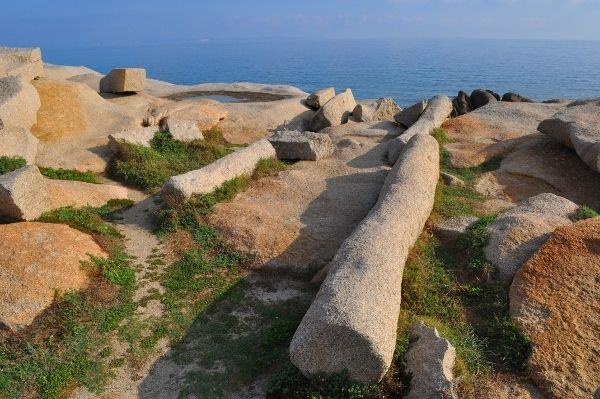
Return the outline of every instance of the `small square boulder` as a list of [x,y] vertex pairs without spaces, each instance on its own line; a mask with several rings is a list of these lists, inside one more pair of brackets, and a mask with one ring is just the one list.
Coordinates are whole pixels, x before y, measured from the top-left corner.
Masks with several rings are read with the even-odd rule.
[[115,68],[107,75],[100,80],[100,92],[105,93],[134,93],[143,91],[146,79],[146,70],[142,68]]
[[316,161],[328,157],[333,153],[335,148],[329,135],[322,133],[291,131],[281,131],[268,138],[269,141],[275,149],[278,159],[291,160],[309,160]]

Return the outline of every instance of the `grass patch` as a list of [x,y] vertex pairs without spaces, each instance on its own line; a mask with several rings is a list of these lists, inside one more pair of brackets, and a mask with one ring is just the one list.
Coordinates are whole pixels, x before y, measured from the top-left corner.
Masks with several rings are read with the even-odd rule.
[[88,207],[79,208],[73,207],[64,207],[46,212],[38,218],[39,222],[64,224],[87,233],[113,237],[122,237],[121,233],[112,225],[106,222],[103,218],[110,213],[108,208],[102,207],[98,208]]
[[161,187],[171,176],[180,174],[203,167],[230,153],[232,149],[223,138],[219,130],[215,128],[206,133],[205,140],[198,140],[190,142],[183,142],[173,139],[169,132],[157,132],[148,147],[126,143],[121,143],[119,152],[115,156],[109,167],[109,174],[114,178],[128,185],[138,188],[151,191]]
[[88,183],[99,184],[97,176],[91,172],[83,172],[75,170],[64,169],[60,168],[58,169],[41,167],[40,170],[41,174],[50,179],[63,180],[79,181]]
[[8,173],[26,166],[27,163],[26,160],[20,157],[16,157],[0,156],[0,175]]
[[467,259],[467,265],[470,269],[477,270],[482,270],[490,267],[483,250],[489,240],[489,234],[487,230],[488,225],[496,219],[496,215],[489,215],[481,218],[468,228],[466,232],[458,241],[458,248],[463,251]]
[[599,216],[599,215],[595,210],[590,207],[586,206],[580,206],[577,210],[575,216],[575,220],[584,220],[594,218]]

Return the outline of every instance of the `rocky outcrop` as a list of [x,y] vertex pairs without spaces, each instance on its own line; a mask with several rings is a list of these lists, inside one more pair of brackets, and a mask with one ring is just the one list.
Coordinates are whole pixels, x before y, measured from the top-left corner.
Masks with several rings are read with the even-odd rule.
[[190,120],[180,119],[170,117],[165,120],[164,125],[164,129],[170,132],[170,133],[174,139],[186,142],[197,140],[203,140],[204,138],[202,133],[198,127],[198,123],[194,120]]
[[123,93],[140,92],[144,90],[146,79],[146,70],[141,68],[115,68],[107,75],[101,79],[99,88],[101,93]]
[[40,107],[40,99],[35,89],[25,78],[21,77],[10,76],[8,77],[0,78],[0,119],[2,122],[2,130],[7,129],[29,129],[37,122],[37,112]]
[[356,106],[356,103],[352,92],[349,88],[345,91],[339,94],[322,106],[314,116],[311,122],[311,130],[317,132],[325,128],[342,124],[347,122],[349,116],[353,111]]
[[516,93],[510,92],[503,94],[501,101],[506,102],[533,102],[532,100],[521,95]]
[[370,103],[360,103],[354,108],[352,116],[359,121],[371,123],[374,122],[389,121],[393,121],[395,116],[403,110],[401,109],[392,98],[381,98],[374,102]]
[[318,91],[308,96],[305,102],[307,106],[316,110],[320,108],[330,100],[335,97],[336,93],[334,87],[330,87]]
[[80,207],[86,206],[99,207],[105,204],[112,199],[129,199],[127,188],[121,186],[105,184],[94,184],[76,181],[44,179],[44,184],[39,191],[39,195],[43,195],[47,197],[47,202],[44,207],[45,211],[69,206]]
[[436,328],[426,326],[423,322],[419,322],[412,329],[412,335],[417,339],[411,345],[406,355],[406,369],[411,374],[410,391],[405,399],[452,399],[456,398],[453,387],[454,380],[453,371],[456,354],[455,348],[445,339],[441,338]]
[[496,267],[499,278],[503,281],[510,282],[514,275],[522,264],[545,242],[553,231],[558,227],[571,224],[571,219],[578,208],[576,204],[566,199],[550,193],[544,193],[528,199],[522,202],[516,207],[501,215],[488,226],[489,241],[484,250],[486,258]]
[[387,159],[390,164],[395,163],[402,149],[411,138],[416,135],[428,135],[436,128],[440,127],[441,125],[452,112],[452,102],[447,96],[439,95],[432,98],[429,102],[425,110],[421,115],[416,123],[415,123],[407,130],[397,138],[389,141]]
[[29,165],[35,163],[39,142],[37,138],[32,135],[30,131],[22,128],[18,129],[0,129],[0,156],[17,157],[25,159]]
[[37,218],[45,211],[48,198],[43,189],[44,185],[44,179],[36,166],[27,166],[1,176],[0,177],[0,220],[13,221],[18,221],[33,220]]
[[589,167],[595,171],[600,171],[600,105],[592,103],[584,105],[570,107],[541,122],[539,126],[539,131],[549,136],[570,148],[574,149],[578,155]]
[[533,353],[528,362],[532,377],[537,386],[551,399],[570,399],[591,398],[600,385],[600,334],[600,317],[600,231],[600,218],[596,218],[557,228],[551,237],[531,258],[516,275],[510,290],[510,311],[518,326],[532,341]]
[[125,143],[150,147],[151,141],[159,130],[161,129],[156,126],[152,126],[148,127],[142,127],[131,129],[126,129],[118,133],[112,134],[108,136],[109,142],[109,148],[114,152],[121,150],[121,144]]
[[426,100],[422,100],[396,114],[394,118],[395,122],[401,125],[406,128],[410,128],[416,122],[427,107],[428,101]]
[[14,48],[0,47],[0,77],[11,76],[16,76],[21,77],[28,82],[36,78],[44,76],[44,68],[42,60],[42,56],[40,48]]
[[439,149],[437,141],[429,135],[417,135],[408,143],[399,159],[387,176],[376,204],[365,218],[344,242],[331,262],[327,276],[313,302],[297,329],[290,346],[290,356],[292,363],[308,376],[322,373],[331,374],[347,370],[350,378],[365,383],[378,382],[384,375],[392,362],[396,339],[397,322],[400,309],[400,292],[404,265],[409,251],[421,233],[432,209],[439,173]]
[[89,256],[103,257],[107,255],[90,236],[64,225],[29,222],[0,225],[0,263],[3,267],[0,271],[0,323],[12,330],[17,330],[31,324],[37,316],[53,302],[56,292],[60,293],[87,288],[89,281],[87,274],[81,267],[81,262],[89,259]]
[[201,169],[192,171],[181,175],[171,177],[163,187],[161,191],[161,197],[170,205],[175,206],[189,199],[192,195],[209,193],[227,181],[243,175],[251,175],[259,160],[276,157],[276,153],[274,148],[265,138],[254,143],[249,146],[238,150],[212,163]]
[[329,135],[321,133],[290,131],[281,131],[268,138],[269,141],[275,149],[278,159],[287,160],[307,160],[316,161],[328,157],[334,152],[335,148]]
[[452,217],[445,220],[439,224],[435,228],[435,233],[438,238],[443,242],[448,243],[452,243],[458,240],[462,235],[466,233],[467,229],[475,223],[478,219],[477,217],[467,216],[460,216],[456,217]]
[[477,89],[479,90],[475,90],[471,93],[470,100],[471,106],[473,110],[483,107],[491,102],[495,102],[500,100],[499,96],[487,90]]
[[471,103],[469,95],[463,91],[459,91],[458,95],[453,101],[453,111],[452,115],[455,117],[459,116],[464,115],[472,111]]

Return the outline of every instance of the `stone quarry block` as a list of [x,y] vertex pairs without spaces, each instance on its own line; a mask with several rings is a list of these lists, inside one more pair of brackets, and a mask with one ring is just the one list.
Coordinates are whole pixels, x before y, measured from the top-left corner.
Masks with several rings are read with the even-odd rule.
[[515,274],[521,266],[548,238],[557,227],[572,224],[571,218],[578,209],[578,205],[566,199],[550,193],[544,193],[528,199],[522,202],[514,208],[501,215],[488,226],[489,238],[488,244],[484,249],[485,256],[497,269],[498,277],[503,281],[510,282]]
[[305,102],[306,105],[314,109],[319,109],[330,100],[335,97],[336,93],[335,92],[335,88],[330,87],[318,91],[308,96]]
[[451,101],[447,96],[439,95],[434,97],[429,101],[425,110],[421,115],[416,123],[414,123],[411,127],[398,137],[389,141],[387,157],[390,164],[395,163],[403,147],[413,136],[423,134],[428,135],[436,128],[440,127],[442,123],[446,120],[453,110],[453,106]]
[[174,139],[186,142],[190,141],[199,140],[203,140],[204,137],[198,126],[198,121],[174,118],[169,117],[165,120],[164,125],[164,129],[170,132]]
[[164,185],[161,191],[161,195],[164,201],[173,206],[180,204],[196,194],[205,194],[209,193],[227,181],[243,175],[251,175],[260,159],[276,158],[276,153],[274,148],[267,139],[263,139],[254,143],[249,146],[238,150],[222,158],[203,168],[170,178],[168,182]]
[[90,236],[65,225],[29,222],[0,225],[0,262],[2,269],[0,276],[0,324],[14,331],[30,325],[38,315],[54,301],[56,291],[62,294],[68,291],[84,289],[89,285],[89,274],[81,267],[81,261],[88,260],[90,255],[104,258],[106,254]]
[[402,110],[392,98],[381,98],[371,103],[359,103],[354,109],[352,114],[357,120],[370,123],[374,122],[389,121],[393,121],[395,116]]
[[25,78],[21,77],[10,76],[8,77],[0,78],[0,118],[2,129],[17,129],[21,128],[29,130],[37,122],[37,112],[41,105],[39,96],[36,90]]
[[107,75],[100,80],[100,92],[105,93],[121,93],[140,92],[144,90],[146,78],[146,70],[142,68],[115,68]]
[[40,48],[16,48],[0,47],[0,77],[13,76],[22,77],[25,81],[29,82],[34,79],[44,76],[44,69],[42,59],[42,54]]
[[592,397],[600,385],[600,319],[598,315],[600,307],[600,217],[557,228],[552,235],[516,274],[509,293],[510,313],[520,329],[532,342],[533,352],[528,361],[529,372],[533,380],[547,398],[575,399]]
[[150,147],[150,143],[155,134],[161,130],[156,126],[151,126],[149,127],[143,127],[132,129],[126,129],[118,133],[112,134],[108,136],[109,142],[109,148],[114,152],[119,151],[122,143],[126,143]]
[[19,129],[13,129],[9,130],[5,129],[0,129],[0,156],[16,157],[20,157],[26,160],[28,164],[35,164],[39,141],[30,131],[21,128]]
[[44,179],[39,170],[36,166],[27,166],[1,176],[0,177],[0,220],[11,221],[27,221],[36,219],[46,210],[47,196],[44,189]]
[[397,324],[400,308],[402,274],[409,250],[417,240],[432,209],[439,175],[439,147],[437,141],[429,135],[417,135],[407,145],[398,161],[388,175],[381,190],[378,201],[366,217],[343,243],[331,263],[327,276],[314,300],[299,326],[290,345],[290,356],[292,363],[308,376],[320,374],[334,374],[347,370],[351,379],[364,383],[375,383],[381,380],[392,362],[396,341]]
[[423,100],[403,110],[395,115],[394,120],[401,125],[407,128],[409,128],[416,122],[427,107],[429,101]]
[[550,118],[543,121],[539,125],[538,130],[570,148],[574,149],[578,156],[594,171],[600,172],[600,103],[591,102],[587,104],[569,107],[563,111],[557,113]]
[[347,90],[337,95],[320,108],[318,112],[314,116],[311,122],[311,130],[316,132],[328,127],[340,125],[347,122],[349,116],[353,111],[356,106],[356,102],[350,89]]
[[436,328],[426,326],[422,321],[412,327],[411,333],[417,340],[410,346],[405,358],[407,370],[412,376],[410,384],[410,391],[405,399],[452,399],[456,398],[454,391],[454,379],[453,370],[456,357],[456,350],[447,340],[440,337]]
[[315,161],[331,156],[335,149],[335,147],[329,135],[321,133],[290,131],[281,131],[268,138],[269,141],[275,149],[278,159],[287,160],[308,160]]

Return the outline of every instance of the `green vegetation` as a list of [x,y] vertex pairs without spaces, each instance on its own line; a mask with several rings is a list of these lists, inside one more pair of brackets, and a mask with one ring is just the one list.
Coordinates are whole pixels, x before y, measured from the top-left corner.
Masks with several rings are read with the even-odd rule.
[[109,174],[114,178],[128,185],[146,190],[153,190],[162,186],[171,176],[184,173],[188,171],[198,169],[209,164],[231,152],[231,148],[223,138],[219,130],[215,128],[205,133],[205,139],[186,143],[173,139],[169,132],[157,132],[151,142],[151,147],[148,147],[126,143],[121,144],[119,153],[114,158],[109,167]]
[[17,333],[5,333],[0,336],[0,398],[38,397],[45,399],[56,399],[66,397],[75,386],[81,385],[98,394],[111,376],[107,357],[110,351],[107,333],[115,330],[121,321],[133,314],[136,308],[133,298],[135,283],[135,274],[131,266],[131,259],[122,249],[122,244],[114,240],[115,230],[99,220],[100,215],[107,216],[110,211],[125,205],[123,201],[114,201],[101,208],[80,210],[71,208],[45,216],[53,222],[64,222],[84,231],[91,232],[97,240],[102,241],[103,236],[109,238],[110,247],[105,247],[111,254],[108,259],[92,257],[81,265],[88,271],[91,280],[89,289],[57,296],[51,307],[30,327]]
[[26,166],[26,160],[20,157],[16,157],[0,156],[0,175],[8,173]]
[[66,180],[79,181],[89,183],[100,184],[95,174],[91,172],[83,172],[75,170],[64,169],[60,168],[58,169],[41,167],[40,170],[41,174],[51,179],[62,180]]
[[599,216],[599,214],[593,209],[587,206],[581,206],[577,209],[575,217],[576,220],[582,220],[594,218]]

